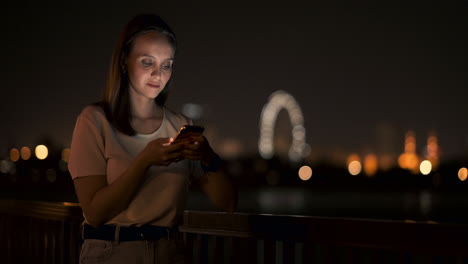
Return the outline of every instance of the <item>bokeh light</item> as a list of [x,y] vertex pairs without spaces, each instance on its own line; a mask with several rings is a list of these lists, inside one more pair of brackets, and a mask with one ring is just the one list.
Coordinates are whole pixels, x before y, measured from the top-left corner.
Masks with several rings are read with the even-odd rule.
[[347,164],[349,173],[354,176],[359,174],[361,172],[362,168],[361,161],[360,163],[360,158],[358,154],[352,153],[354,154],[350,154],[347,159]]
[[427,143],[426,152],[427,150],[426,159],[429,160],[431,163],[433,168],[437,168],[439,163],[439,155],[440,153],[437,136],[436,136],[434,132],[432,132],[431,135],[428,136]]
[[14,162],[17,162],[20,158],[20,153],[18,149],[14,148],[13,147],[10,151],[9,156],[10,156],[10,160]]
[[464,167],[463,167],[459,169],[458,173],[458,177],[461,181],[465,181],[468,177],[468,169]]
[[182,108],[182,113],[189,118],[193,120],[199,120],[203,115],[203,109],[201,105],[192,103],[186,103]]
[[4,174],[7,174],[9,171],[9,162],[5,160],[1,160],[0,163],[0,172]]
[[419,157],[414,153],[404,153],[402,154],[401,154],[398,160],[398,163],[401,168],[409,170],[413,172],[418,168],[419,161]]
[[8,174],[12,175],[16,174],[16,164],[13,162],[9,160],[1,160],[0,163],[0,172],[4,174]]
[[351,175],[355,176],[359,174],[361,172],[362,168],[361,162],[354,160],[355,161],[351,161],[348,166],[348,170]]
[[401,168],[409,170],[413,173],[417,173],[420,165],[418,156],[416,153],[416,140],[415,135],[413,131],[409,131],[405,134],[405,138],[404,153],[401,154],[398,159],[398,163]]
[[298,172],[299,178],[304,181],[306,181],[310,179],[312,175],[312,170],[310,166],[306,166],[306,165],[300,168]]
[[420,167],[420,171],[423,175],[427,175],[431,172],[432,168],[432,165],[430,161],[426,160],[425,160],[421,162]]
[[35,149],[35,154],[38,159],[43,160],[47,158],[48,154],[48,148],[44,145],[38,145]]
[[62,160],[68,163],[69,158],[71,150],[70,148],[67,148],[63,149],[62,153],[61,157],[62,155]]
[[29,160],[31,157],[31,149],[28,147],[22,147],[20,151],[21,157],[24,160]]
[[364,157],[364,171],[367,176],[371,177],[375,175],[378,169],[378,159],[376,155],[374,154],[369,154]]

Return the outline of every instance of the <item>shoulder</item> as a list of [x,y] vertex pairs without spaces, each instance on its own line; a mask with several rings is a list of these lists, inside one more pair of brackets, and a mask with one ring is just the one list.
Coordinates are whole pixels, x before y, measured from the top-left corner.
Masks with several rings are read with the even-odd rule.
[[99,126],[101,124],[104,122],[107,123],[107,121],[105,113],[103,107],[97,104],[90,104],[83,108],[79,115],[78,114],[78,119],[83,119],[93,123]]

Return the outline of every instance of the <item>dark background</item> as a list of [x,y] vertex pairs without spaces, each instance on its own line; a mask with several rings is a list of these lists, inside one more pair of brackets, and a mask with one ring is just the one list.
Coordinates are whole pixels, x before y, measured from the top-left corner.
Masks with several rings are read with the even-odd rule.
[[[224,2],[134,1],[107,1],[96,3],[34,3],[26,2],[8,3],[1,10],[0,22],[2,26],[1,57],[2,86],[0,100],[0,159],[7,159],[9,148],[47,144],[56,152],[69,146],[76,117],[84,106],[99,99],[106,78],[112,50],[122,28],[129,19],[139,13],[158,13],[172,26],[178,37],[179,46],[168,107],[181,112],[184,104],[195,103],[203,107],[203,118],[197,121],[207,127],[207,136],[218,153],[227,153],[228,146],[235,146],[234,158],[245,160],[244,175],[253,175],[252,155],[257,153],[260,113],[270,94],[278,90],[286,91],[295,97],[303,112],[308,145],[314,158],[329,160],[337,166],[344,166],[347,155],[354,153],[400,154],[403,150],[404,133],[410,130],[416,133],[418,154],[422,156],[429,132],[437,134],[443,162],[460,166],[450,170],[451,175],[439,174],[418,185],[403,177],[403,171],[394,172],[398,177],[379,185],[397,186],[403,204],[392,204],[392,208],[402,206],[419,214],[426,202],[423,190],[433,188],[441,177],[456,177],[456,170],[468,164],[467,58],[467,4],[462,1],[445,1],[434,5],[409,1],[403,3],[362,1],[357,4],[334,5],[304,1],[273,3],[269,1]],[[339,194],[372,190],[366,183],[342,177],[331,180],[352,188],[333,189]],[[277,128],[278,137],[290,141],[289,122],[285,113],[280,111]],[[389,194],[368,207],[392,214],[383,205],[394,197]],[[308,196],[309,190],[329,185],[310,185],[301,199],[282,192],[294,204]],[[356,204],[322,205],[328,207],[354,208],[368,198],[357,198]],[[279,154],[288,150],[280,143],[277,147]],[[268,195],[256,200],[274,201]],[[257,186],[248,181],[239,181],[247,186]],[[340,198],[344,201],[354,201],[347,196]],[[346,171],[329,173],[346,175]],[[296,186],[291,179],[288,186]],[[382,139],[382,133],[391,135]]]
[[468,129],[466,105],[467,92],[467,33],[466,4],[448,1],[434,5],[424,4],[366,3],[337,6],[302,2],[272,3],[265,1],[230,4],[201,2],[187,3],[164,1],[113,1],[99,4],[9,3],[2,11],[1,22],[3,26],[2,57],[1,135],[0,146],[4,149],[13,144],[32,147],[40,142],[42,137],[50,137],[63,147],[69,146],[76,115],[87,104],[98,100],[105,81],[112,50],[122,27],[133,15],[143,12],[156,12],[165,18],[176,32],[180,42],[174,75],[174,81],[168,105],[179,112],[185,103],[199,103],[204,109],[203,123],[210,129],[212,139],[221,147],[225,139],[236,139],[245,151],[256,152],[260,113],[270,94],[277,90],[285,90],[295,97],[303,111],[308,143],[313,151],[326,152],[334,148],[346,153],[376,150],[376,131],[380,125],[393,128],[397,136],[396,149],[402,152],[404,131],[415,130],[419,151],[422,151],[429,131],[436,131],[445,158],[466,154],[468,145]]

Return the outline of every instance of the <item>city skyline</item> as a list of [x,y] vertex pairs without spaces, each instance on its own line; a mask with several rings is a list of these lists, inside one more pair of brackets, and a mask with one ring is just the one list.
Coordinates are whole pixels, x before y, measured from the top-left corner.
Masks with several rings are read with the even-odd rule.
[[[19,147],[43,144],[48,137],[63,148],[69,146],[76,117],[85,105],[99,100],[113,46],[124,23],[134,14],[142,12],[158,12],[173,26],[180,44],[168,106],[180,112],[189,103],[201,106],[205,115],[200,122],[207,127],[207,135],[215,146],[242,144],[241,149],[248,153],[257,151],[261,110],[273,92],[283,90],[292,95],[302,107],[307,143],[314,154],[326,157],[338,152],[385,152],[387,148],[400,153],[404,146],[404,133],[414,130],[418,152],[422,151],[428,135],[436,131],[443,159],[466,158],[468,147],[468,112],[465,108],[467,97],[467,51],[465,7],[442,4],[438,6],[387,6],[369,3],[362,6],[315,6],[311,8],[302,3],[285,7],[270,3],[259,7],[242,5],[225,7],[203,3],[181,6],[173,3],[138,2],[106,13],[99,6],[50,6],[31,3],[9,5],[2,19],[9,41],[2,43],[5,54],[0,112],[2,127],[0,138],[1,155],[5,156],[8,148],[15,144]],[[290,124],[281,111],[278,124]],[[381,141],[386,132],[390,135],[389,140]]]
[[[312,150],[305,140],[306,131],[303,125],[303,118],[300,106],[291,95],[284,91],[276,91],[270,96],[270,100],[264,105],[259,123],[260,135],[258,141],[258,156],[268,160],[274,156],[296,163],[311,164],[319,162],[331,163],[335,166],[343,166],[345,159],[348,166],[351,161],[356,161],[365,165],[367,159],[372,158],[373,173],[366,173],[371,176],[378,170],[388,170],[397,166],[401,168],[419,172],[419,163],[428,160],[435,169],[441,161],[448,161],[443,157],[436,131],[431,131],[422,145],[418,147],[414,131],[406,131],[404,137],[404,144],[401,151],[389,143],[397,141],[397,135],[387,127],[377,130],[376,145],[382,145],[372,149],[333,153],[327,158],[323,151]],[[66,161],[71,149],[67,146],[59,146],[50,137],[46,145],[41,145],[31,147],[14,144],[8,148],[9,160],[15,162],[21,159],[28,160],[32,155],[32,149],[36,148],[34,156],[41,160],[48,156],[49,147],[56,156],[57,151],[61,151],[62,159]],[[245,155],[242,150],[243,148],[240,142],[235,140],[214,147],[227,159],[238,159]],[[203,110],[201,106],[191,104],[184,106],[182,113],[195,120],[202,117]],[[287,115],[277,123],[280,111],[286,111]],[[290,124],[285,124],[288,120]]]

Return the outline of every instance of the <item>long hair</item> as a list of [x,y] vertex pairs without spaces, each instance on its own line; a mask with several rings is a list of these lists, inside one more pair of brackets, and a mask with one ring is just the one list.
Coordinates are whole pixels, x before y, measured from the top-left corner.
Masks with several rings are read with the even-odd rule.
[[[151,31],[160,33],[167,37],[175,52],[177,44],[176,37],[174,33],[167,23],[162,20],[162,18],[154,14],[140,14],[131,19],[122,32],[115,48],[113,52],[107,82],[103,94],[102,101],[98,104],[103,107],[107,118],[114,127],[121,132],[128,135],[134,135],[135,132],[130,123],[129,79],[128,74],[125,68],[124,62],[131,51],[135,39],[139,36]],[[161,93],[155,98],[155,102],[160,106],[164,105],[168,95],[168,88],[171,82],[170,79]]]

